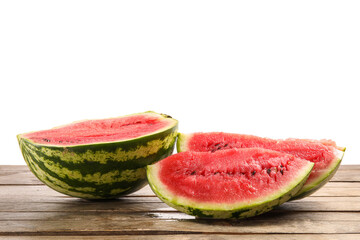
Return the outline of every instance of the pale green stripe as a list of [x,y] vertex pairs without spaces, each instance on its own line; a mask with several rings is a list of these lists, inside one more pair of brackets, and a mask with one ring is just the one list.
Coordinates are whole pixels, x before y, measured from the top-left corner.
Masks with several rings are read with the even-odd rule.
[[40,180],[44,182],[50,187],[62,193],[75,196],[82,198],[92,198],[97,197],[91,194],[80,193],[67,190],[68,189],[73,189],[77,191],[88,192],[92,192],[96,190],[95,188],[89,187],[78,187],[70,186],[66,183],[58,179],[51,176],[38,167],[37,164],[32,161],[31,157],[27,154],[25,156],[30,166]]
[[[74,163],[83,163],[85,160],[105,164],[109,160],[117,161],[122,162],[132,159],[144,158],[150,155],[155,154],[160,150],[169,148],[173,142],[177,134],[175,131],[163,139],[158,139],[150,141],[143,145],[138,146],[136,149],[130,150],[124,150],[120,147],[114,152],[110,152],[103,150],[96,151],[88,150],[83,153],[75,153],[71,151],[63,150],[55,150],[45,147],[41,147],[40,151],[44,154],[50,158],[55,157],[61,158],[62,161]],[[30,144],[26,144],[34,150],[39,150],[35,147]]]
[[146,171],[144,168],[132,169],[127,169],[122,171],[116,170],[109,172],[105,173],[97,172],[94,174],[90,174],[82,175],[81,171],[75,170],[71,170],[65,167],[58,163],[56,163],[49,159],[37,155],[37,152],[32,149],[27,149],[29,153],[39,161],[43,163],[45,167],[63,179],[67,178],[70,180],[76,180],[82,182],[86,182],[98,184],[105,184],[124,181],[129,182],[134,182],[140,179],[144,179],[146,175]]

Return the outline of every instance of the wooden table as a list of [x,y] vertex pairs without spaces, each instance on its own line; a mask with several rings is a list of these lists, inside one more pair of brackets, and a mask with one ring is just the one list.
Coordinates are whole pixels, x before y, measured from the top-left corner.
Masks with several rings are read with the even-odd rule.
[[360,165],[343,165],[327,185],[310,197],[300,200],[286,203],[269,213],[253,218],[242,220],[201,220],[179,212],[163,203],[146,187],[135,193],[117,200],[105,201],[88,201],[69,197],[61,194],[49,188],[36,179],[26,166],[0,166],[0,239],[137,239],[251,239],[346,239],[360,239]]

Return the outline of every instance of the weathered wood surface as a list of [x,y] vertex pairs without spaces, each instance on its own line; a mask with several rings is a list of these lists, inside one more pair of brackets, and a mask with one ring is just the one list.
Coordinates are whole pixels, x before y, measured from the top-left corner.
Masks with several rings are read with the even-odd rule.
[[133,194],[116,200],[106,201],[88,201],[70,197],[61,194],[49,188],[36,179],[26,166],[0,166],[0,239],[69,239],[99,239],[194,239],[280,239],[360,239],[360,165],[345,165],[340,167],[333,180],[313,195],[304,199],[286,203],[269,213],[256,217],[244,220],[203,220],[181,213],[161,202],[152,192],[148,186]]

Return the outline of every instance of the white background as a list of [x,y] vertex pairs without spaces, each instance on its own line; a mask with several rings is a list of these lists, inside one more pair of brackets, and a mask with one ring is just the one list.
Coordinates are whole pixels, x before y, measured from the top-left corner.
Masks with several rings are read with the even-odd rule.
[[295,138],[334,139],[339,145],[348,147],[342,164],[360,164],[359,118],[360,42],[360,1],[305,1],[210,1],[167,1],[36,1],[2,0],[0,4],[0,97],[1,111],[0,164],[25,164],[16,141],[16,134],[36,130],[45,129],[82,119],[104,118],[151,110],[169,114],[180,121],[179,130],[183,132],[204,131],[221,131],[243,133],[275,138]]

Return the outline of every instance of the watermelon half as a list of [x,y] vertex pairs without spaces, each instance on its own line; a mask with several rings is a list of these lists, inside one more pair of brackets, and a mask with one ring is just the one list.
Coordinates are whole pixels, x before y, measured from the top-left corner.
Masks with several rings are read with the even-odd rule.
[[169,116],[152,112],[147,112],[114,118],[80,121],[52,129],[22,134],[17,136],[24,159],[31,170],[39,179],[53,189],[65,194],[76,197],[88,199],[102,199],[113,198],[136,191],[146,184],[146,166],[172,154],[176,138],[178,121]]
[[300,190],[308,177],[314,164],[310,162],[296,157],[292,155],[260,148],[249,148],[245,149],[234,149],[212,153],[208,152],[193,152],[189,151],[175,154],[147,167],[147,175],[149,184],[156,195],[170,206],[188,214],[203,218],[244,218],[262,214],[287,201]]
[[313,162],[315,165],[307,181],[303,187],[292,200],[305,197],[311,194],[328,182],[335,173],[341,162],[345,149],[337,146],[334,141],[328,140],[289,139],[283,140],[277,140],[249,135],[215,132],[210,133],[179,134],[177,145],[178,152],[186,151],[215,152],[220,150],[236,148],[251,148],[256,147],[273,150],[294,155],[294,156]]

